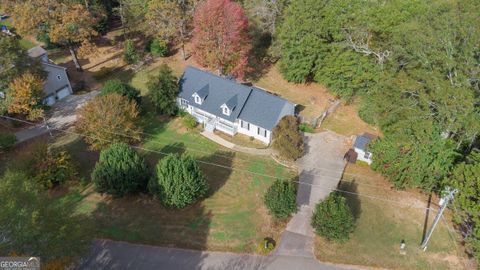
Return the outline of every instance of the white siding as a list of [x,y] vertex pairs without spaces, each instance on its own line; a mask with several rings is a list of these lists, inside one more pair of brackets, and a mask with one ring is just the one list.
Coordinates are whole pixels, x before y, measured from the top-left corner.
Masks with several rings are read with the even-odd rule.
[[[372,154],[370,152],[366,152],[363,150],[355,147],[354,150],[358,155],[357,160],[363,161],[368,163],[370,165],[372,162]],[[366,159],[366,155],[369,155],[368,159],[367,157]]]
[[[256,139],[261,141],[265,143],[265,144],[269,144],[271,140],[271,131],[267,130],[266,131],[266,137],[258,134],[258,129],[259,127],[250,123],[241,120],[237,121],[238,127],[237,131],[242,134],[253,137]],[[248,123],[248,129],[246,128],[242,128],[241,121],[245,123]]]

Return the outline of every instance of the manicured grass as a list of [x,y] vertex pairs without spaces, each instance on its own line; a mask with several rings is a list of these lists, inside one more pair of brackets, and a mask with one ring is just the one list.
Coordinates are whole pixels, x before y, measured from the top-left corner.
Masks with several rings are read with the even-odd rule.
[[[354,165],[348,165],[344,180],[349,181],[355,181],[355,184],[345,182],[340,187],[341,189],[356,192],[362,195],[345,195],[356,216],[356,226],[350,240],[344,244],[334,244],[317,236],[315,251],[317,257],[320,261],[325,261],[394,269],[464,269],[464,258],[458,256],[461,252],[457,247],[458,243],[453,240],[455,233],[449,234],[446,224],[444,220],[437,227],[429,244],[427,252],[421,251],[419,247],[421,240],[426,210],[418,207],[426,207],[426,196],[412,190],[401,192],[389,190],[389,185],[383,178],[366,167]],[[399,250],[401,239],[406,241],[406,255],[401,255]],[[402,203],[400,204],[364,197],[363,195],[378,197]],[[436,212],[430,211],[429,224],[433,221]],[[432,204],[433,209],[437,209],[438,205]],[[435,197],[431,202],[438,202]],[[446,220],[450,220],[447,213]],[[356,174],[354,176],[346,174]]]
[[[147,113],[144,117],[145,134],[142,147],[159,153],[139,150],[146,158],[152,169],[164,153],[185,152],[195,156],[207,178],[210,188],[206,198],[195,204],[182,209],[169,209],[162,206],[159,201],[152,199],[149,194],[136,195],[118,199],[96,193],[90,183],[85,189],[78,185],[67,195],[67,199],[78,203],[77,209],[78,213],[88,214],[95,220],[97,237],[101,237],[139,243],[186,248],[255,253],[258,241],[267,236],[278,240],[285,223],[273,221],[268,214],[263,204],[263,194],[275,179],[268,177],[255,175],[241,170],[270,175],[277,177],[293,178],[295,173],[279,165],[269,158],[252,156],[230,152],[205,138],[196,131],[187,131],[182,125],[179,119],[167,119]],[[84,178],[89,176],[95,162],[98,158],[98,153],[87,150],[85,143],[71,135],[65,135],[58,140],[56,146],[61,145],[70,151],[73,157],[81,163],[81,174]]]

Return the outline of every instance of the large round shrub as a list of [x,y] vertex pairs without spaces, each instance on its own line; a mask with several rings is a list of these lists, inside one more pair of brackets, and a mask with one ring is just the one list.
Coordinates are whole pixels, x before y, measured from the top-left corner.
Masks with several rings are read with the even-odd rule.
[[130,147],[123,143],[112,144],[111,147],[101,152],[99,161],[98,161],[92,174],[93,181],[98,192],[110,194],[119,197],[132,193],[144,190],[148,181],[149,173],[145,160],[141,157]]
[[329,195],[325,200],[317,204],[312,220],[312,225],[318,235],[337,242],[344,242],[348,240],[350,234],[354,228],[354,217],[352,212],[347,203],[345,198],[335,191]]
[[122,96],[123,96],[127,97],[130,101],[133,100],[137,102],[138,104],[140,101],[140,91],[132,86],[117,79],[112,79],[114,80],[108,80],[103,86],[101,90],[101,95],[106,95],[112,93],[116,93]]
[[192,156],[188,155],[170,154],[158,162],[156,169],[156,177],[152,178],[149,183],[149,191],[166,206],[169,207],[182,208],[197,201],[200,197],[204,196],[208,189],[208,185],[205,178],[196,161]]
[[296,197],[296,189],[293,183],[289,181],[276,180],[268,189],[264,197],[264,202],[266,206],[269,210],[270,214],[279,219],[287,218],[293,213],[297,212]]

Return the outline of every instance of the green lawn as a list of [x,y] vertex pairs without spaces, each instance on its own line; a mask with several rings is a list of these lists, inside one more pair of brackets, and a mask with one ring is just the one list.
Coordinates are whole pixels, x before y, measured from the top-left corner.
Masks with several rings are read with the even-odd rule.
[[[355,174],[357,185],[353,185],[346,183],[339,188],[356,192],[362,195],[366,195],[384,198],[394,201],[401,201],[404,205],[353,195],[345,195],[356,215],[356,226],[350,240],[344,244],[336,244],[317,237],[315,252],[318,259],[322,261],[395,269],[464,269],[464,258],[457,256],[463,252],[456,246],[460,244],[453,240],[455,233],[449,234],[445,221],[441,221],[437,227],[429,244],[427,252],[421,251],[419,246],[421,241],[425,216],[425,209],[419,209],[415,207],[424,207],[425,200],[418,200],[422,196],[410,197],[409,193],[401,193],[389,190],[383,178],[366,167],[355,165],[349,165],[346,172]],[[399,250],[401,239],[406,241],[406,255],[401,255]],[[429,224],[433,221],[436,212],[430,211]],[[346,181],[352,181],[352,176],[346,175]],[[381,185],[385,187],[374,187],[366,185]],[[447,215],[446,220],[450,220]]]
[[[67,195],[67,199],[78,202],[78,212],[89,214],[95,221],[97,229],[97,237],[101,237],[132,242],[186,248],[241,252],[256,252],[257,243],[264,237],[268,236],[278,240],[285,223],[279,223],[271,220],[263,204],[263,194],[274,179],[236,170],[244,170],[281,177],[293,178],[295,173],[279,165],[269,158],[233,153],[204,138],[196,131],[188,131],[183,128],[180,119],[175,119],[165,122],[161,117],[146,115],[144,119],[146,133],[142,147],[164,153],[185,152],[197,157],[209,183],[210,190],[206,198],[197,204],[178,210],[164,208],[161,204],[148,195],[132,196],[120,199],[103,196],[93,191],[91,184],[82,187],[78,185]],[[56,146],[65,146],[72,155],[74,160],[79,160],[80,176],[87,180],[98,157],[98,153],[87,150],[82,140],[72,135],[65,135],[58,139]],[[165,155],[148,151],[140,151],[146,158],[152,168]],[[232,171],[223,167],[233,167]]]

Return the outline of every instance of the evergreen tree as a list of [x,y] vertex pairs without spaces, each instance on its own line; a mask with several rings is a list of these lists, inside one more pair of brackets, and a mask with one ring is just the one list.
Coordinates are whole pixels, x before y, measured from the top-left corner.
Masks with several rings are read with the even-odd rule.
[[178,79],[172,74],[172,71],[167,64],[162,64],[160,67],[159,72],[157,77],[153,78],[148,82],[147,87],[149,92],[148,95],[150,99],[154,105],[157,111],[163,114],[172,115],[176,113],[177,109],[176,100],[178,96],[179,89],[178,82],[177,84]]
[[124,48],[123,58],[126,63],[129,64],[135,64],[139,61],[139,57],[140,58],[136,49],[135,44],[133,40],[130,39],[125,41]]
[[81,256],[90,247],[93,233],[91,223],[87,216],[77,214],[75,206],[71,200],[56,200],[50,199],[48,194],[25,174],[18,172],[7,171],[0,179],[0,230],[1,234],[0,249],[1,254],[14,253],[41,257],[44,262],[50,260],[60,258]]
[[299,130],[299,122],[297,118],[293,116],[286,116],[282,118],[273,131],[273,140],[272,145],[274,149],[278,151],[281,156],[288,159],[295,160],[302,156],[304,152],[304,144],[303,137]]
[[296,189],[293,183],[289,181],[280,180],[276,180],[268,189],[264,197],[264,202],[266,206],[269,210],[271,215],[272,215],[276,218],[281,219],[287,218],[293,213],[297,212],[296,197]]
[[208,187],[205,177],[193,156],[188,155],[170,154],[159,161],[156,167],[156,177],[152,178],[149,183],[149,189],[152,194],[162,202],[165,206],[169,207],[182,208],[195,202],[206,194]]
[[122,96],[126,96],[129,100],[133,100],[139,103],[141,98],[140,97],[140,91],[132,86],[117,79],[112,79],[114,80],[108,80],[103,86],[101,90],[101,95],[106,95],[112,93],[116,93]]
[[351,210],[348,205],[345,198],[336,192],[333,192],[323,201],[317,204],[312,219],[312,226],[317,234],[327,239],[342,243],[348,240],[350,234],[354,228],[354,217]]
[[100,153],[100,158],[96,165],[92,173],[92,177],[95,187],[98,192],[110,194],[118,197],[144,190],[146,186],[149,176],[149,172],[145,160],[126,144],[121,143],[115,144]]

